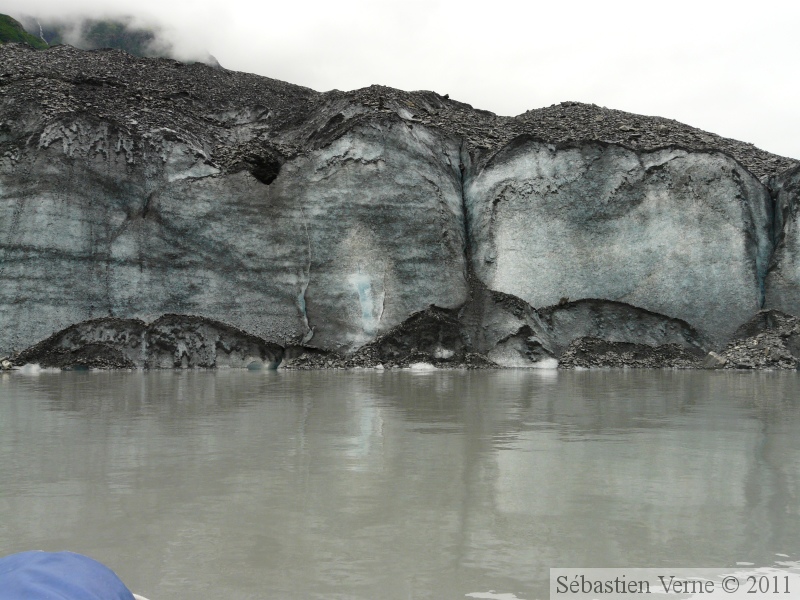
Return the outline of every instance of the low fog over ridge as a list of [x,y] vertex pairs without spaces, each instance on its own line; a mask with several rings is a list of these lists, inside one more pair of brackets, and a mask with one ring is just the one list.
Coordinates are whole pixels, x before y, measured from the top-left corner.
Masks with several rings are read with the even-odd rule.
[[38,17],[23,15],[19,20],[27,31],[37,36],[49,45],[62,43],[85,49],[94,49],[103,45],[92,39],[91,32],[92,27],[104,23],[112,23],[128,34],[135,36],[144,56],[171,56],[173,51],[173,45],[165,35],[160,25],[154,22],[150,23],[130,16],[117,16],[100,19],[86,15],[68,18]]
[[62,16],[21,14],[16,16],[27,31],[41,39],[48,45],[67,44],[83,49],[95,49],[105,47],[119,47],[134,55],[173,58],[186,62],[204,62],[214,65],[218,64],[208,51],[181,43],[177,31],[166,27],[156,19],[139,16],[114,14],[86,14],[74,13]]
[[88,48],[92,45],[83,34],[82,24],[109,21],[125,25],[128,31],[152,33],[149,55],[170,57],[187,62],[207,60],[209,53],[209,43],[213,38],[213,23],[220,22],[204,11],[146,0],[129,5],[82,0],[72,1],[68,3],[32,0],[24,2],[0,1],[0,12],[8,14],[20,21],[31,34],[38,36],[49,28],[58,27],[63,37],[62,42],[81,48]]

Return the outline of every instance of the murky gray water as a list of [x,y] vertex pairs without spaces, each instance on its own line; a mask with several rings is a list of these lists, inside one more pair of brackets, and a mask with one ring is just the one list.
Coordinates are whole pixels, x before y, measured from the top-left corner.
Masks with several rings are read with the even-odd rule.
[[152,599],[454,599],[495,593],[528,600],[547,597],[548,568],[562,566],[605,567],[667,566],[726,567],[744,561],[767,567],[786,557],[800,558],[800,378],[796,374],[641,372],[238,372],[74,373],[0,376],[0,554],[32,549],[82,551],[110,565],[133,590]]

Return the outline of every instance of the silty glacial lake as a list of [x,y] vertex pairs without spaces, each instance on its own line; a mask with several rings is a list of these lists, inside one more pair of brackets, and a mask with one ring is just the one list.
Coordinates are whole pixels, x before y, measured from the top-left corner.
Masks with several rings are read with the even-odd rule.
[[326,372],[171,371],[0,374],[0,552],[67,549],[92,556],[112,567],[132,590],[154,600],[193,599],[378,599],[547,598],[549,567],[728,567],[743,562],[765,567],[800,558],[800,381],[798,374],[652,371]]

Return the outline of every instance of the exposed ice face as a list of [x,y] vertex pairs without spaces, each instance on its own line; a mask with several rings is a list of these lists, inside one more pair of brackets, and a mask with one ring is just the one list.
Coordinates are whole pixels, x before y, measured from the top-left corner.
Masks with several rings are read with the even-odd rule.
[[[204,141],[161,129],[131,143],[119,143],[109,126],[80,123],[49,127],[23,169],[7,164],[0,171],[0,233],[9,250],[4,257],[0,290],[0,353],[28,346],[73,323],[108,315],[152,319],[166,313],[192,314],[220,320],[281,344],[310,343],[325,349],[347,350],[361,345],[429,306],[458,307],[467,297],[457,140],[441,138],[427,130],[398,122],[366,125],[351,130],[329,145],[287,162],[270,186],[255,179],[249,172],[223,173],[208,164]],[[130,163],[129,146],[142,152]]]
[[466,300],[467,290],[460,185],[457,168],[459,148],[453,140],[441,140],[422,129],[392,123],[356,128],[310,156],[284,165],[279,178],[269,187],[272,206],[281,202],[295,210],[301,206],[308,224],[307,242],[310,247],[309,282],[305,296],[309,325],[314,328],[313,345],[324,348],[353,349],[371,340],[431,305],[456,308]]
[[[166,313],[192,314],[222,321],[281,345],[308,344],[327,350],[352,351],[431,306],[456,310],[477,296],[467,277],[467,256],[487,295],[504,291],[539,309],[567,300],[594,298],[624,303],[630,311],[585,306],[554,316],[545,328],[529,305],[524,311],[487,301],[466,313],[471,347],[508,366],[542,365],[575,335],[598,335],[622,341],[645,338],[645,343],[693,343],[694,329],[719,341],[760,308],[770,250],[770,201],[764,186],[726,155],[675,149],[641,152],[597,142],[562,148],[531,141],[508,145],[478,170],[467,144],[438,128],[409,121],[412,111],[382,112],[324,136],[324,143],[306,144],[301,152],[278,152],[284,141],[265,125],[270,109],[253,104],[212,110],[227,126],[211,135],[208,120],[193,128],[167,122],[144,130],[145,116],[115,124],[96,115],[49,122],[25,132],[35,143],[0,157],[0,239],[4,244],[0,265],[0,354],[28,346],[73,323],[108,315],[151,319]],[[767,290],[799,311],[800,254],[789,241],[792,221]],[[257,133],[260,150],[276,151],[274,178],[259,178],[224,154]],[[453,348],[433,349],[433,359],[452,359]],[[343,122],[320,108],[320,124]],[[305,131],[314,139],[321,132],[311,123]],[[635,313],[635,309],[659,313],[652,318]],[[335,109],[363,113],[363,106]]]
[[498,154],[484,170],[471,177],[465,192],[473,245],[473,269],[489,288],[513,294],[538,307],[557,305],[561,299],[597,298],[621,301],[688,322],[712,337],[723,339],[761,307],[761,286],[771,248],[770,233],[770,199],[765,187],[729,157],[715,153],[692,153],[675,149],[638,154],[625,148],[588,143],[578,148],[557,149],[534,141]]

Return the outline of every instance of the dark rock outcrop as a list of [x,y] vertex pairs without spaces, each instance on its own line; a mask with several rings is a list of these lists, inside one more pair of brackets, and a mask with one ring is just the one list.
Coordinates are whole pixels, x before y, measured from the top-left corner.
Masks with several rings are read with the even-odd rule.
[[297,348],[288,354],[284,367],[292,369],[317,368],[342,368],[365,367],[404,368],[421,362],[442,368],[488,368],[501,366],[486,358],[483,354],[474,352],[465,338],[462,323],[459,319],[457,311],[432,306],[425,310],[414,314],[409,319],[348,355],[331,352],[322,352],[313,348]]
[[282,360],[283,348],[223,323],[199,317],[183,315],[166,315],[149,324],[137,319],[104,318],[87,321],[68,327],[18,354],[12,361],[16,366],[34,362],[42,366],[66,369],[85,368],[212,368],[222,367],[255,368],[276,368]]
[[569,301],[543,308],[538,311],[542,328],[542,336],[555,355],[560,356],[574,340],[585,338],[595,338],[611,342],[643,344],[654,347],[669,345],[676,345],[692,352],[701,351],[710,344],[695,330],[688,323],[620,302],[594,299],[585,299],[577,301]]
[[624,342],[612,342],[595,338],[587,337],[573,341],[561,356],[559,366],[566,369],[585,368],[671,368],[687,369],[698,368],[702,365],[703,356],[701,352],[688,350],[676,344],[654,346]]
[[737,330],[732,341],[728,343],[725,349],[718,353],[713,353],[704,366],[708,368],[794,370],[800,366],[800,321],[797,317],[773,310],[766,310],[760,312]]
[[466,345],[474,351],[485,356],[494,363],[503,367],[527,367],[546,365],[553,359],[553,351],[539,337],[544,330],[536,310],[525,301],[512,295],[490,290],[478,279],[472,275],[470,279],[471,294],[470,299],[460,311],[461,332]]

